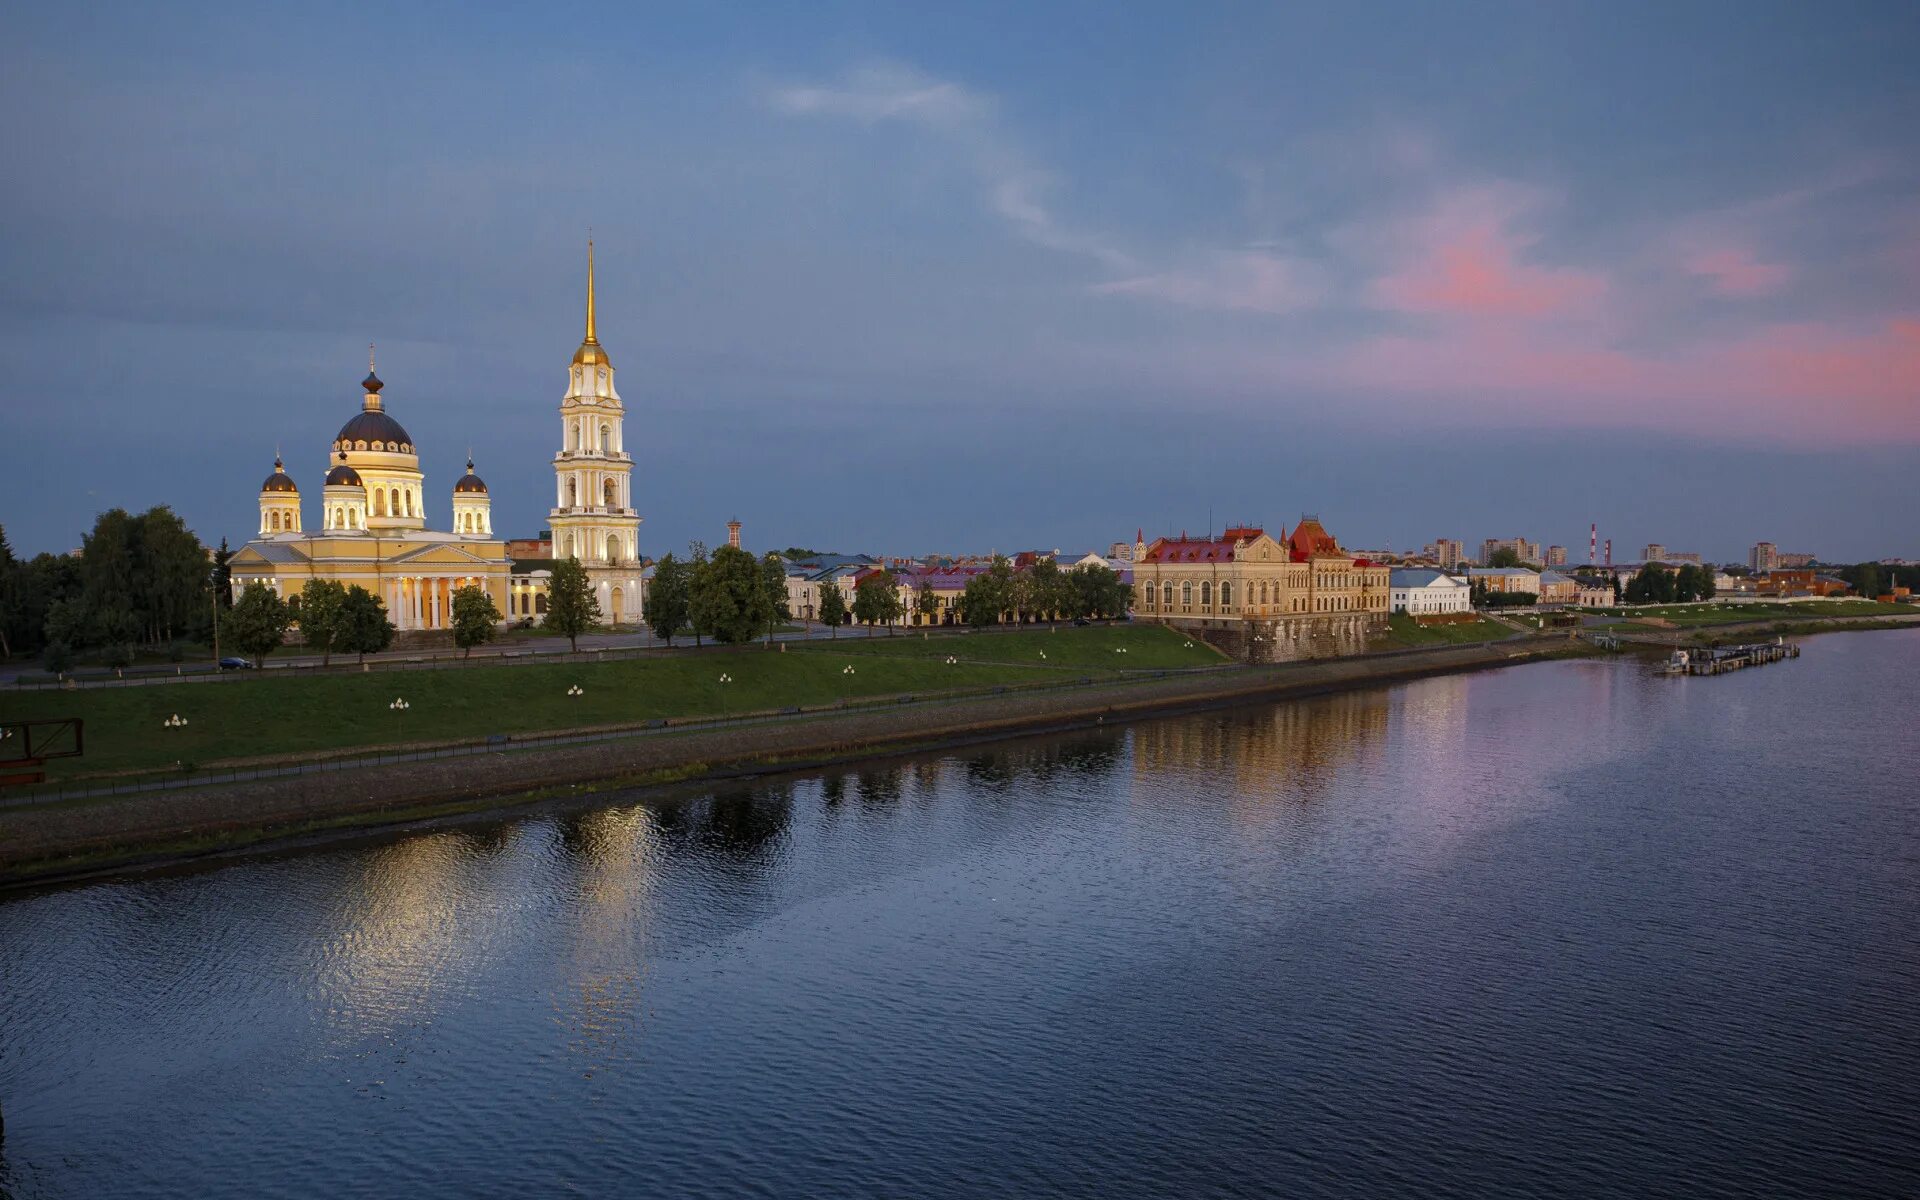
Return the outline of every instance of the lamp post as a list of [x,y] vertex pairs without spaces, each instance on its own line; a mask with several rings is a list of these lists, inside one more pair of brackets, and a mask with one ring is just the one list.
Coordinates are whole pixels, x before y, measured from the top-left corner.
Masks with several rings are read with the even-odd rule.
[[176,729],[183,728],[189,723],[187,719],[175,713],[162,722],[163,727],[171,729]]
[[410,708],[410,704],[403,698],[396,697],[389,705],[390,710],[394,711],[396,723],[396,741],[400,740],[401,720],[404,713]]
[[723,673],[719,676],[720,696],[724,719],[729,715],[727,704],[727,687],[734,682],[733,677],[727,673]]
[[567,690],[566,695],[570,697],[578,697],[584,694],[584,689],[575,683]]

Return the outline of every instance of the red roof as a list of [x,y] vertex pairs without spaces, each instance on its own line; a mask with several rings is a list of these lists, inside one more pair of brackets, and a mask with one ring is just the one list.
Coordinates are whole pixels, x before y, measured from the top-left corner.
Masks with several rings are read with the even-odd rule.
[[1305,560],[1315,554],[1336,554],[1340,553],[1338,543],[1313,517],[1303,518],[1288,539],[1295,561]]
[[1234,542],[1219,539],[1159,538],[1147,548],[1143,562],[1233,562]]

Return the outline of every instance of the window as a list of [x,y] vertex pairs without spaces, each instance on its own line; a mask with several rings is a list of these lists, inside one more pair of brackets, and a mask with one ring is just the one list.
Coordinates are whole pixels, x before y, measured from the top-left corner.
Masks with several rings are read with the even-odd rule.
[[1181,603],[1184,609],[1191,609],[1193,597],[1193,584],[1189,579],[1181,582]]
[[612,479],[607,479],[604,485],[604,503],[609,508],[616,507],[616,485]]
[[1232,604],[1232,583],[1228,581],[1220,584],[1220,603],[1223,611],[1229,610]]
[[1166,581],[1163,586],[1163,593],[1162,597],[1163,605],[1165,609],[1171,610],[1174,604],[1174,584],[1170,581]]

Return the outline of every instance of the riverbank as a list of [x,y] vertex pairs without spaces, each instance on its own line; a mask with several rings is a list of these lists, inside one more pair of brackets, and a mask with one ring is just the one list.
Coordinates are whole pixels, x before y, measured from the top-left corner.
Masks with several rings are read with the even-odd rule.
[[624,739],[271,778],[242,785],[100,797],[0,810],[0,884],[53,881],[101,871],[295,843],[352,832],[504,812],[542,801],[796,771],[860,759],[959,747],[1011,736],[1060,731],[1213,707],[1294,697],[1585,653],[1584,648],[1555,638],[1527,642],[1453,647],[1096,684],[1054,691],[967,698],[892,708],[806,715],[749,726],[660,731]]

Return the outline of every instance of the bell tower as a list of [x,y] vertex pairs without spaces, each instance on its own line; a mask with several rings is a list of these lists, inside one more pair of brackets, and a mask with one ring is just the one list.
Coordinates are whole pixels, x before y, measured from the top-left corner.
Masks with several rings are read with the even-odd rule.
[[555,457],[556,501],[549,518],[556,558],[575,557],[590,570],[623,567],[631,572],[639,560],[637,533],[640,522],[631,494],[632,459],[624,449],[624,408],[614,385],[614,367],[597,338],[593,244],[589,240],[585,335],[569,367],[568,388],[561,404],[562,445]]

